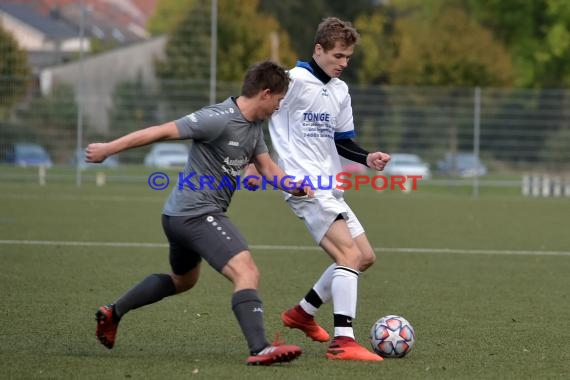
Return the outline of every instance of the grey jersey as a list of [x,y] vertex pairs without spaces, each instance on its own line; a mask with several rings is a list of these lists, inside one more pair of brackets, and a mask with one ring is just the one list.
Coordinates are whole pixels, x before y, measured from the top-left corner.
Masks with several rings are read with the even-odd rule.
[[197,216],[213,212],[225,212],[228,207],[237,184],[236,175],[250,162],[252,158],[268,150],[264,140],[261,122],[250,122],[245,119],[238,108],[234,98],[231,97],[221,103],[205,107],[175,121],[178,130],[182,139],[192,139],[188,160],[183,173],[179,174],[178,183],[171,193],[164,206],[163,213],[170,216]]

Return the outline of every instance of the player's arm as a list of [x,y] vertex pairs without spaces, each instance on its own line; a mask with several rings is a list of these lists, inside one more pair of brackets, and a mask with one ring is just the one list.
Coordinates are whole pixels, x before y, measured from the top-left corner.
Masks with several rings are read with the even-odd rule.
[[86,162],[97,163],[104,161],[108,157],[112,155],[129,149],[146,145],[159,141],[168,140],[175,140],[181,137],[174,121],[172,121],[161,125],[149,127],[135,131],[110,142],[104,143],[93,143],[88,145],[86,151]]
[[[257,174],[260,174],[270,179],[272,183],[274,178],[276,178],[276,185],[281,189],[293,195],[300,196],[308,195],[309,196],[314,196],[314,190],[309,186],[301,186],[302,181],[296,182],[294,181],[292,176],[289,176],[273,161],[268,153],[264,152],[254,157],[252,161]],[[246,173],[253,173],[253,168],[246,168]],[[256,174],[248,174],[252,176]]]
[[261,176],[254,163],[249,163],[246,167],[244,171],[243,176],[244,180],[246,180],[246,185],[248,189],[253,191],[257,189],[260,185],[261,181]]
[[376,170],[383,170],[385,166],[390,160],[390,155],[382,152],[368,152],[357,144],[350,138],[346,138],[344,139],[336,139],[335,142],[338,154],[345,158],[367,166]]

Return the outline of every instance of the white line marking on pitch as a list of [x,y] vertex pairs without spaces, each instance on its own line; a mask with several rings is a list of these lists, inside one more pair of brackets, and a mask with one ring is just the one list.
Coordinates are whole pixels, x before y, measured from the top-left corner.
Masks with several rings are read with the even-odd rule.
[[[437,254],[466,254],[509,255],[566,256],[570,256],[570,251],[540,251],[518,250],[496,250],[474,249],[434,248],[400,248],[378,247],[375,250],[379,252],[414,253]],[[0,240],[0,244],[7,245],[33,245],[56,246],[102,247],[113,247],[120,248],[124,247],[131,248],[165,248],[169,245],[162,243],[122,242],[70,241],[30,240]],[[286,250],[290,251],[301,250],[321,250],[321,248],[316,246],[275,245],[274,245],[249,245],[252,250]]]

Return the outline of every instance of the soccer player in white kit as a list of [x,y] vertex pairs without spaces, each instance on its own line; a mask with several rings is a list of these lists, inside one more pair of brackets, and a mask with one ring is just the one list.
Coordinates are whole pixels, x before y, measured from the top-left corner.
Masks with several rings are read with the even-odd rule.
[[[316,341],[326,342],[331,337],[315,320],[314,315],[320,306],[332,299],[334,318],[334,336],[327,351],[327,358],[342,360],[381,361],[381,357],[371,352],[356,342],[352,322],[356,315],[358,276],[375,262],[375,255],[362,226],[343,198],[343,191],[337,188],[336,175],[342,171],[339,155],[377,170],[382,170],[391,157],[383,152],[369,153],[350,139],[355,136],[351,100],[347,84],[338,77],[347,66],[360,37],[350,23],[331,17],[323,20],[319,25],[315,36],[313,56],[310,62],[299,61],[289,72],[291,83],[279,109],[270,117],[269,128],[273,145],[279,156],[279,166],[290,175],[294,175],[297,180],[308,178],[317,189],[313,198],[285,195],[286,201],[295,214],[304,221],[314,239],[334,261],[324,272],[306,296],[294,307],[282,313],[281,317],[285,326],[302,330],[307,336]],[[250,165],[244,175],[257,175],[255,169]],[[257,185],[255,179],[249,184]]]

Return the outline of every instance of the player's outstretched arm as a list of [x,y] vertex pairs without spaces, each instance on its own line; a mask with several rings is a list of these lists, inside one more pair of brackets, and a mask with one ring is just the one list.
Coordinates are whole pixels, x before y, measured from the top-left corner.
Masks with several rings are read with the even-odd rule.
[[376,152],[370,153],[355,142],[349,138],[344,139],[338,139],[334,141],[339,155],[345,158],[364,165],[376,170],[383,170],[385,166],[390,160],[390,155],[382,152]]
[[110,142],[106,143],[93,143],[88,145],[86,149],[86,156],[85,161],[92,163],[100,163],[110,156],[125,150],[150,144],[157,141],[166,140],[173,140],[181,138],[174,121],[160,125],[144,128],[128,134]]

